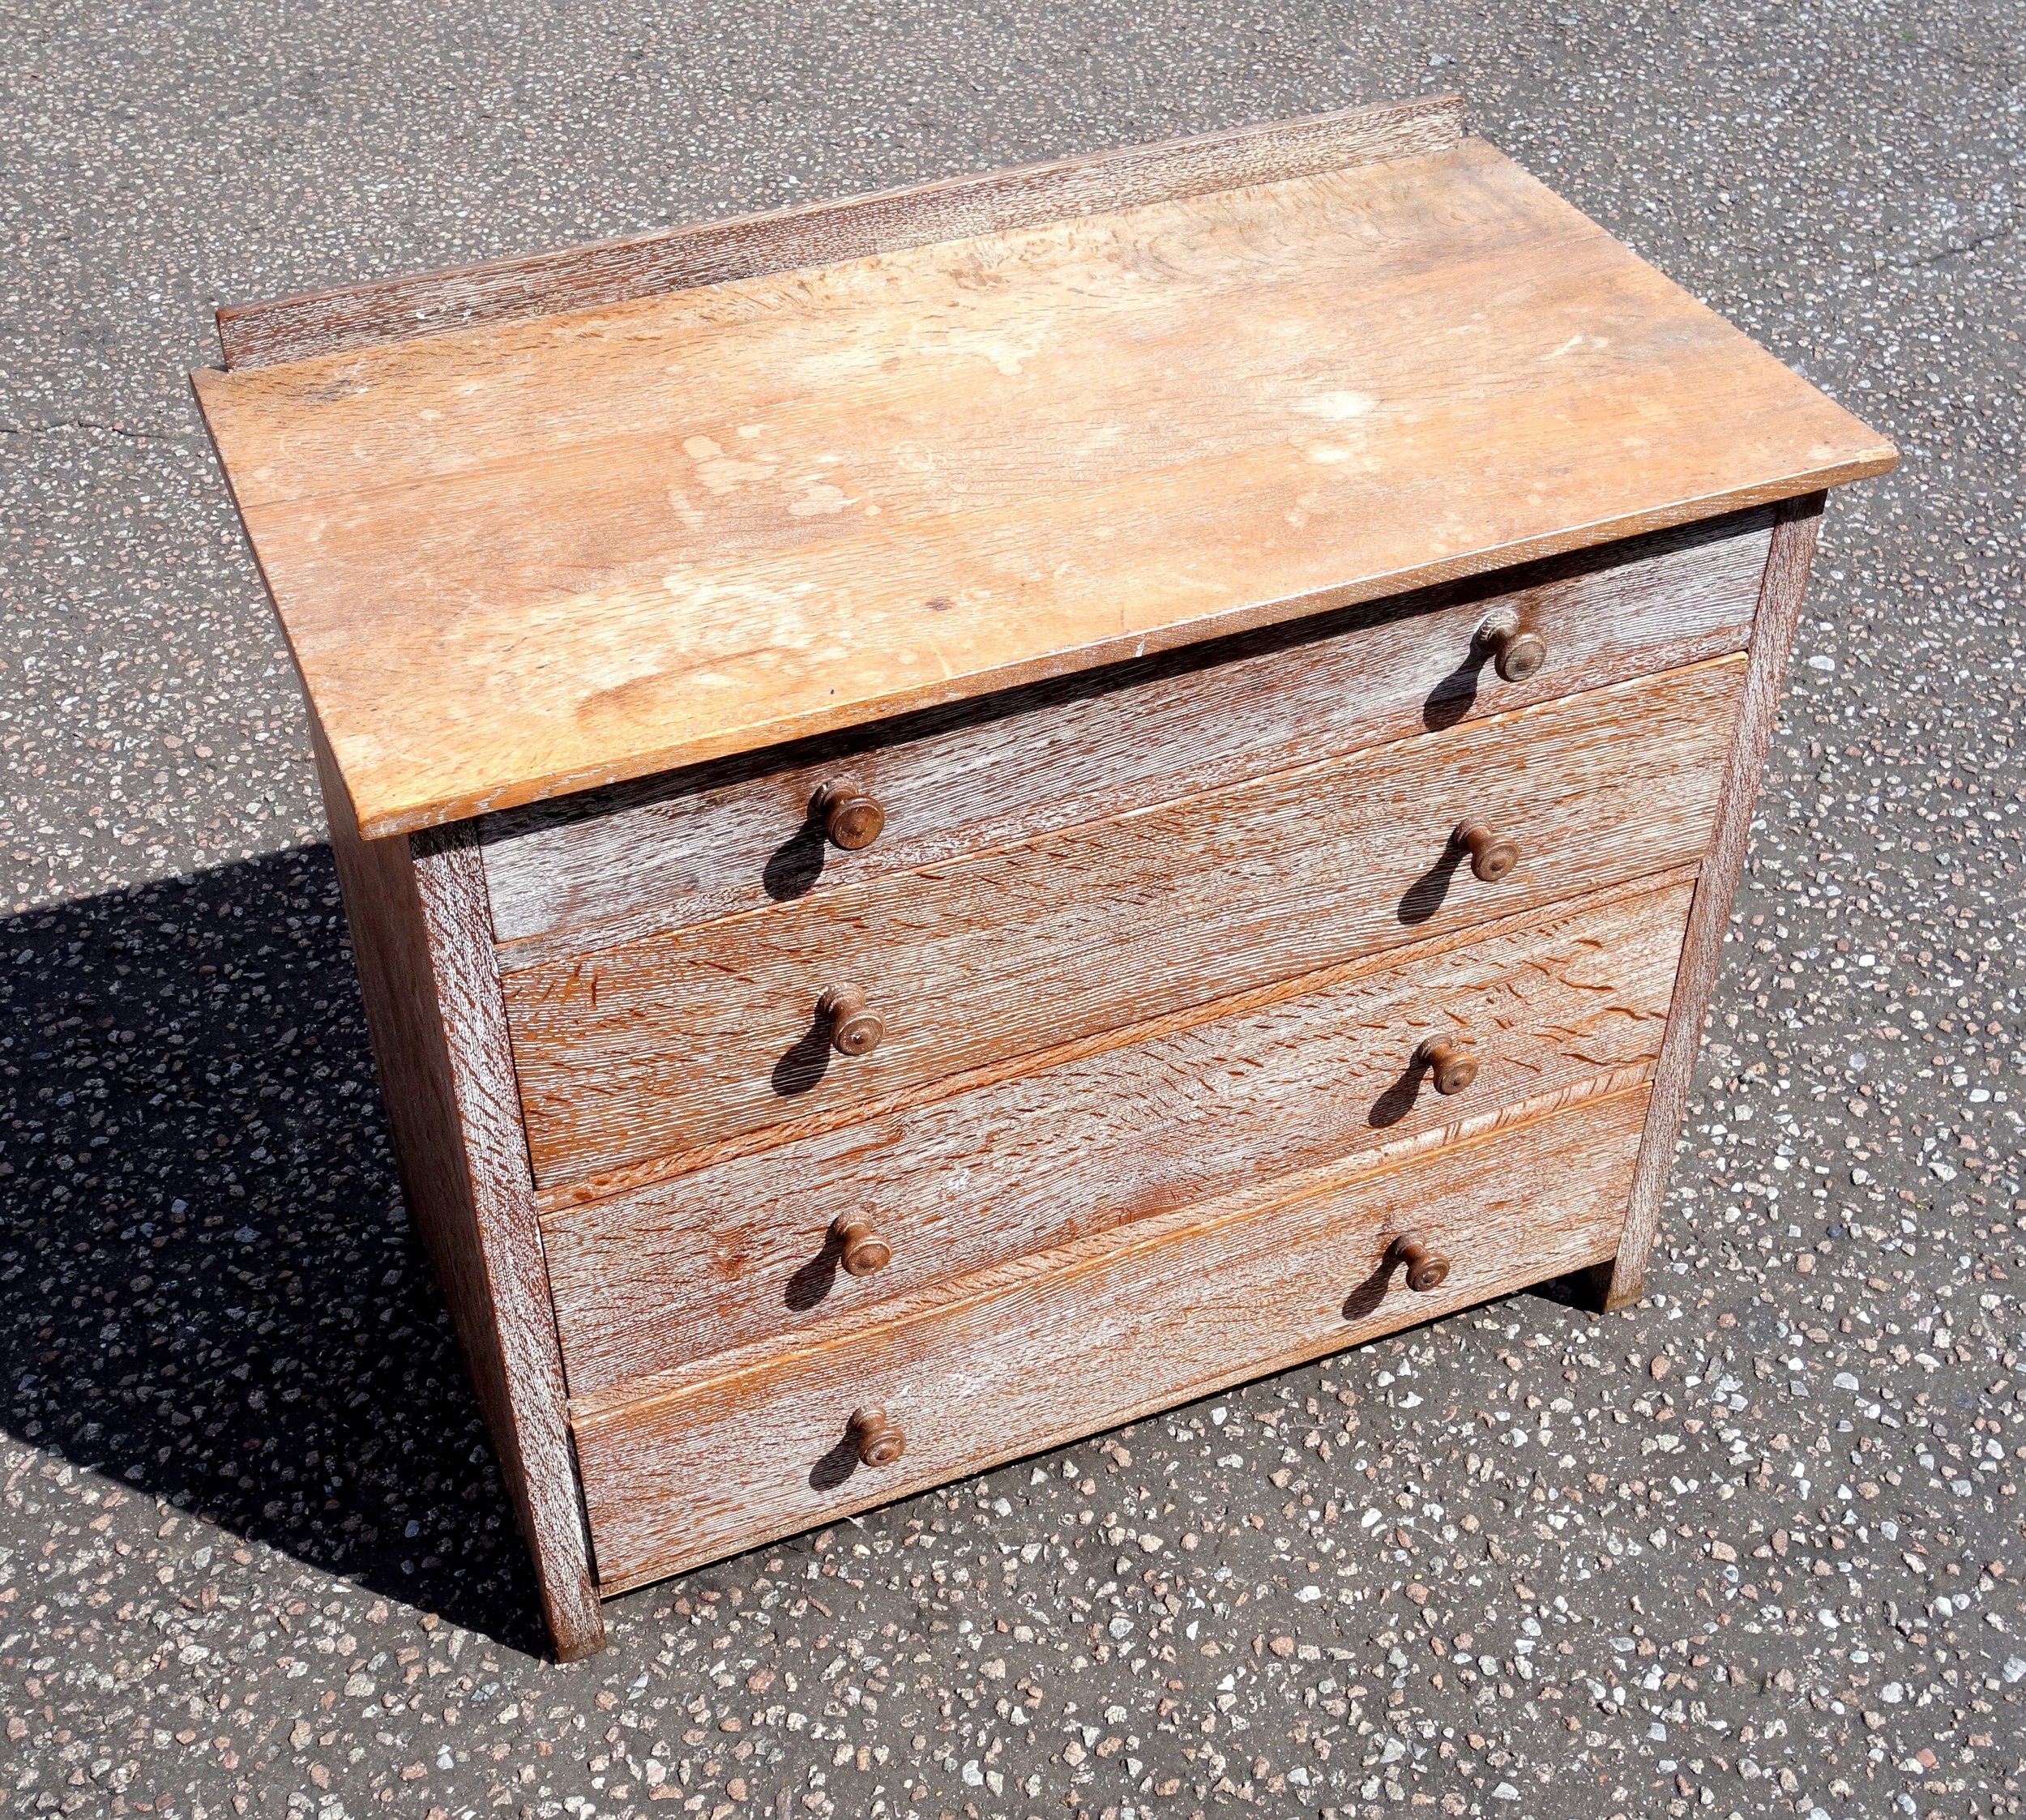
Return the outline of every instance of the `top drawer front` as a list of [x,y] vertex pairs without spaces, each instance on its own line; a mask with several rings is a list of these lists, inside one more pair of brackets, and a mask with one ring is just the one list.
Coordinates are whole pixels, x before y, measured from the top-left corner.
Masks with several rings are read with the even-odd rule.
[[[828,1117],[1109,1030],[1451,929],[1648,876],[1700,859],[1734,717],[1744,660],[1733,657],[1087,827],[966,863],[510,973],[503,981],[536,1179],[546,1190],[812,1115]],[[887,1026],[871,1054],[836,1056],[816,1002],[827,987],[862,986]],[[1520,861],[1499,883],[1474,878],[1449,837],[1461,815],[1481,817],[1519,844]]]
[[[1349,609],[1320,618],[651,781],[486,818],[481,827],[495,926],[510,968],[563,945],[638,936],[917,867],[1414,733],[1743,648],[1767,553],[1771,515],[1756,511],[1510,572],[1495,595],[1482,580]],[[871,846],[848,853],[826,842],[809,810],[819,787],[847,775],[878,799],[886,828]],[[1503,682],[1472,638],[1489,612],[1506,606],[1546,641],[1547,660],[1528,681]]]

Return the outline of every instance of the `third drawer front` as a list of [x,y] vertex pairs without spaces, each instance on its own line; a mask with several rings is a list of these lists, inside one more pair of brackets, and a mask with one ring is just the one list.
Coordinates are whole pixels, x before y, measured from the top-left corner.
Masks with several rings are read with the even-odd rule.
[[[874,1103],[1109,1030],[1413,941],[1696,862],[1705,847],[1743,677],[1742,656],[1722,659],[1053,835],[1041,842],[784,908],[506,973],[504,987],[536,1181],[549,1190],[809,1116]],[[885,1031],[871,1053],[837,1054],[819,1005],[827,989],[859,989]],[[1467,817],[1515,844],[1517,861],[1497,882],[1480,879],[1451,832]]]
[[[773,1335],[785,1339],[838,1320],[878,1319],[881,1303],[935,1283],[1305,1168],[1654,1061],[1664,1029],[1693,884],[1686,878],[1658,890],[1627,889],[1543,920],[1517,920],[1299,983],[1297,990],[1062,1061],[1053,1068],[870,1119],[545,1216],[545,1244],[569,1386],[579,1397]],[[1420,1045],[1448,1038],[1440,1090]]]
[[[1605,1258],[1616,1251],[1648,1093],[1639,1087],[1524,1121],[1498,1121],[1453,1145],[1355,1178],[1114,1246],[1099,1240],[1021,1261],[978,1294],[628,1403],[573,1406],[573,1424],[601,1591],[609,1593],[1045,1447]],[[1450,1262],[1447,1279],[1425,1293],[1408,1289],[1395,1241],[1411,1232]],[[866,1444],[882,1440],[899,1456],[868,1463]]]

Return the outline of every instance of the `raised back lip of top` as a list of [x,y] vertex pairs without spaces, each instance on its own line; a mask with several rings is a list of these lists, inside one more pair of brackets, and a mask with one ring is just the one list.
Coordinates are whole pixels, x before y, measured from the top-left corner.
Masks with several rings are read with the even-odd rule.
[[1451,151],[1463,137],[1463,99],[1449,92],[1096,152],[428,272],[369,281],[220,308],[216,318],[224,367],[232,371],[280,365],[498,323],[602,307],[700,287],[1386,161]]

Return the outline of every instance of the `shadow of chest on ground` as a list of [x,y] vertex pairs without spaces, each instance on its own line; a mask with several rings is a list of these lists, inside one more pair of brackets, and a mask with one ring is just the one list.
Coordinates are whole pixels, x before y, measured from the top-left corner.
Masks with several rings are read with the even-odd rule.
[[0,983],[1,1120],[0,1341],[6,1428],[50,1454],[366,1587],[532,1648],[529,1574],[438,1290],[402,1207],[327,851],[314,848],[15,916],[0,936],[12,964]]

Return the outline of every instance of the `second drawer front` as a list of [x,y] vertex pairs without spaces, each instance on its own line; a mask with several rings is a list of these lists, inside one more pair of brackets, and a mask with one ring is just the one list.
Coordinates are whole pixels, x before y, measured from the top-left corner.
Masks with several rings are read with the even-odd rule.
[[[1616,1250],[1648,1093],[1643,1087],[1477,1137],[1344,1186],[1113,1248],[1097,1240],[1011,1268],[994,1291],[642,1402],[577,1413],[574,1430],[602,1591],[611,1592],[1127,1420],[1143,1413],[1610,1257]],[[1417,1230],[1452,1261],[1440,1288],[1413,1294],[1388,1256],[1393,1236]],[[900,1458],[883,1467],[863,1464],[850,1427],[856,1410],[879,1410],[904,1439]]]
[[[569,1386],[580,1397],[773,1335],[792,1339],[816,1324],[879,1317],[879,1303],[935,1282],[1221,1194],[1245,1185],[1653,1061],[1665,1025],[1692,884],[1589,903],[1541,925],[1500,929],[1274,1000],[1024,1076],[717,1164],[632,1194],[554,1211],[545,1219],[545,1245]],[[1441,1035],[1469,1038],[1477,1077],[1447,1096],[1412,1059],[1420,1042]],[[837,1220],[862,1223],[856,1242],[886,1250],[887,1263],[856,1277],[844,1267]]]
[[[1744,660],[1733,657],[1092,826],[944,869],[891,879],[815,901],[506,974],[503,981],[536,1179],[545,1190],[810,1115],[860,1107],[1087,1036],[1700,860],[1730,739]],[[827,988],[862,988],[886,1034],[870,1054],[836,1055],[817,1005]],[[1465,814],[1518,843],[1519,861],[1500,882],[1477,879],[1449,836]]]

